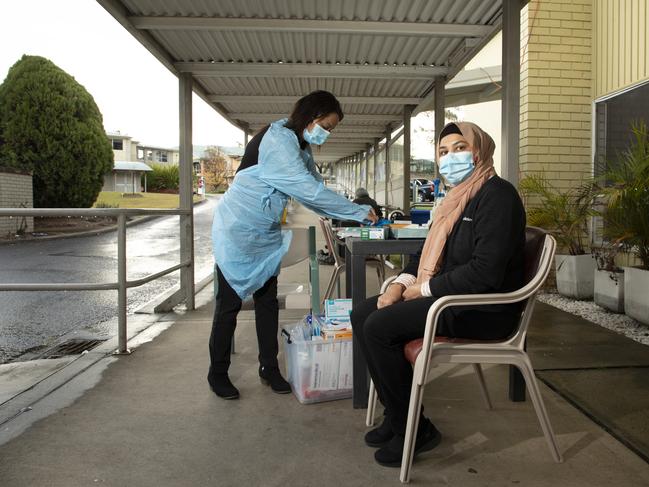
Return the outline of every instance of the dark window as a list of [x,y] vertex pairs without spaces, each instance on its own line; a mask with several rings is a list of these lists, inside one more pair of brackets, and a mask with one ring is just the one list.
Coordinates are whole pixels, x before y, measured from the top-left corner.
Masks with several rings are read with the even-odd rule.
[[645,83],[621,94],[597,103],[595,109],[595,154],[594,167],[596,176],[600,175],[605,172],[607,165],[615,164],[619,157],[628,147],[633,138],[631,127],[633,122],[643,121],[649,125],[649,83]]
[[123,140],[121,139],[112,139],[112,146],[113,150],[123,150]]

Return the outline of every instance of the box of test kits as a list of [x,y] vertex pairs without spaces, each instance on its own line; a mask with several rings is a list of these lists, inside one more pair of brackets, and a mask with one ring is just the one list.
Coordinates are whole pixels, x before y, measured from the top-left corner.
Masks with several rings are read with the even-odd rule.
[[352,370],[352,337],[325,339],[318,337],[309,340],[297,333],[284,342],[284,346],[287,374],[287,378],[298,401],[303,404],[308,404],[348,398],[352,396],[353,379]]

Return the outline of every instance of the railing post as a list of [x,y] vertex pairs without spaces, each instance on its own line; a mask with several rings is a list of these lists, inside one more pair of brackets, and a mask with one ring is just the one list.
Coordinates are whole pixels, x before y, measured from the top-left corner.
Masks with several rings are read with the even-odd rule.
[[126,215],[122,213],[118,215],[118,236],[117,240],[118,254],[118,347],[117,354],[129,354],[130,350],[127,347],[127,278],[126,245]]
[[[309,265],[311,289],[311,306],[312,314],[319,315],[321,311],[320,306],[319,271],[319,263],[316,256],[316,231],[314,226],[310,226],[308,229],[309,235]],[[333,253],[334,249],[330,249]]]

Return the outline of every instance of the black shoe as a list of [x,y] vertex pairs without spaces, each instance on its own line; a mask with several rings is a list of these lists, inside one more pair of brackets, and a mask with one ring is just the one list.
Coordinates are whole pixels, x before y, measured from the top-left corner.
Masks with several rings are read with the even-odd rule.
[[[403,454],[403,449],[405,438],[401,435],[395,434],[391,440],[386,445],[375,452],[375,458],[376,462],[383,466],[390,467],[400,467]],[[431,450],[440,444],[441,438],[441,434],[428,419],[422,418],[418,429],[414,452],[413,459],[420,453]]]
[[378,448],[386,445],[394,436],[388,416],[384,415],[383,421],[380,426],[371,430],[365,434],[364,440],[367,445],[371,447]]
[[221,374],[209,375],[208,373],[208,380],[211,390],[218,396],[226,400],[239,399],[239,391],[231,382],[227,374]]
[[280,394],[287,394],[291,392],[291,386],[282,376],[278,368],[276,367],[271,367],[259,366],[259,376],[262,384],[269,385],[274,392]]

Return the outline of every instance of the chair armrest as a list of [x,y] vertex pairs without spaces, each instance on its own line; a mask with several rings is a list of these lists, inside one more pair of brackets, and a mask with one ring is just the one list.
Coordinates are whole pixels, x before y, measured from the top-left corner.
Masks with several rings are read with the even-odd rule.
[[380,290],[380,294],[382,294],[386,291],[388,286],[399,276],[396,275],[394,276],[392,276],[386,279],[383,283]]

